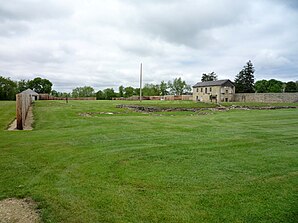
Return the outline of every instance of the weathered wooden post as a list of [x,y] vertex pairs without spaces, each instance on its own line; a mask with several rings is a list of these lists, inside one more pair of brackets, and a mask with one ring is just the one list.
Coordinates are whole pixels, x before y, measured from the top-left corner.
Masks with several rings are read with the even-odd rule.
[[140,65],[140,103],[142,100],[142,80],[143,76],[142,78],[143,73],[142,62]]
[[16,117],[17,125],[17,129],[22,130],[23,130],[23,124],[22,115],[23,117],[22,112],[22,94],[17,94],[16,97]]

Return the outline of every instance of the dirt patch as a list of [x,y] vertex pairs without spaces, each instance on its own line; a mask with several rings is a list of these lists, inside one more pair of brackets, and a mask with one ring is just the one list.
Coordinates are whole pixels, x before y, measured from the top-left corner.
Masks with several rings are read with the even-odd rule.
[[[29,107],[29,108],[25,122],[25,124],[23,128],[23,130],[31,130],[33,129],[32,126],[34,120],[33,117],[32,106]],[[19,130],[16,128],[17,126],[16,118],[9,126],[8,130]]]
[[9,198],[10,199],[1,200],[0,203],[0,223],[36,223],[41,222],[41,220],[38,213],[36,209],[37,205],[32,199],[28,198],[23,199]]

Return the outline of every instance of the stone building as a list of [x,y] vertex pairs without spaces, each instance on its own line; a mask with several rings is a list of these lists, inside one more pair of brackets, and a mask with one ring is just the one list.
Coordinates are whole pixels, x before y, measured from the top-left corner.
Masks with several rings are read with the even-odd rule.
[[199,82],[195,85],[193,87],[193,100],[197,101],[208,102],[229,102],[234,100],[235,92],[235,87],[233,83],[229,80],[227,79],[225,80],[209,81],[203,82]]

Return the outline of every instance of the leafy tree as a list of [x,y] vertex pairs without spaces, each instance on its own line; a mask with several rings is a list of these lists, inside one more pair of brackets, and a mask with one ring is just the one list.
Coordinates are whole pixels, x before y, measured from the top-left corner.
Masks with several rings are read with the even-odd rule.
[[59,92],[55,90],[52,90],[51,93],[52,96],[57,97],[63,98],[68,97],[68,98],[71,97],[71,94],[66,92]]
[[[135,95],[139,96],[140,94],[140,88],[134,88],[133,96],[134,95]],[[143,96],[143,93],[142,94]]]
[[0,76],[0,100],[15,100],[15,98],[17,91],[17,86],[16,82],[13,81],[8,78],[7,78]]
[[208,74],[203,73],[202,76],[201,80],[202,82],[211,81],[216,81],[217,79],[217,74],[214,72],[212,72]]
[[112,98],[117,96],[117,94],[115,93],[113,88],[108,88],[103,90],[104,99],[107,100],[111,100]]
[[268,81],[266,80],[258,80],[260,81],[256,81],[255,86],[254,84],[255,90],[258,94],[259,93],[267,93],[268,91]]
[[100,91],[96,92],[96,99],[99,100],[105,100],[105,96],[103,91],[102,90],[98,90]]
[[17,82],[17,92],[19,93],[23,91],[28,89],[29,87],[29,80],[25,81],[27,80],[21,80]]
[[254,92],[254,74],[255,70],[251,61],[249,60],[243,68],[235,78],[235,82],[236,92],[243,93],[250,93]]
[[283,92],[283,82],[273,79],[272,79],[268,81],[268,92],[273,93],[278,93]]
[[123,97],[124,95],[124,86],[121,85],[119,88],[119,97]]
[[190,86],[186,84],[186,82],[181,79],[181,77],[177,78],[176,77],[173,81],[173,84],[170,80],[168,83],[168,85],[170,89],[172,94],[177,95],[181,95],[186,92],[189,91],[191,91],[191,87]]
[[168,87],[168,85],[165,81],[161,81],[160,85],[159,86],[159,90],[161,95],[163,96],[168,94],[170,92],[167,91]]
[[76,98],[79,97],[93,97],[95,94],[95,92],[93,88],[89,86],[85,86],[83,87],[78,87],[72,90],[72,97]]
[[150,84],[145,84],[144,88],[142,90],[144,96],[159,96],[160,94],[159,87],[158,85]]
[[134,88],[130,86],[128,87],[126,87],[125,90],[124,96],[127,98],[133,96],[134,92]]
[[296,85],[296,83],[292,81],[286,83],[285,92],[297,92],[298,90],[298,85]]
[[35,92],[40,93],[46,93],[50,94],[52,89],[52,84],[49,80],[40,78],[41,77],[38,77],[28,82],[28,87],[35,91]]

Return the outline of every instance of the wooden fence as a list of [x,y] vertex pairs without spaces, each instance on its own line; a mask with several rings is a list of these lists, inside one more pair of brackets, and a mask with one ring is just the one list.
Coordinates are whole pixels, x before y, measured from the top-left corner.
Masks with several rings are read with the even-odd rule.
[[32,96],[29,94],[28,94],[21,93],[16,95],[16,115],[17,129],[22,130],[23,130],[24,126],[25,126],[25,122],[28,112],[30,105],[31,107],[32,101]]

